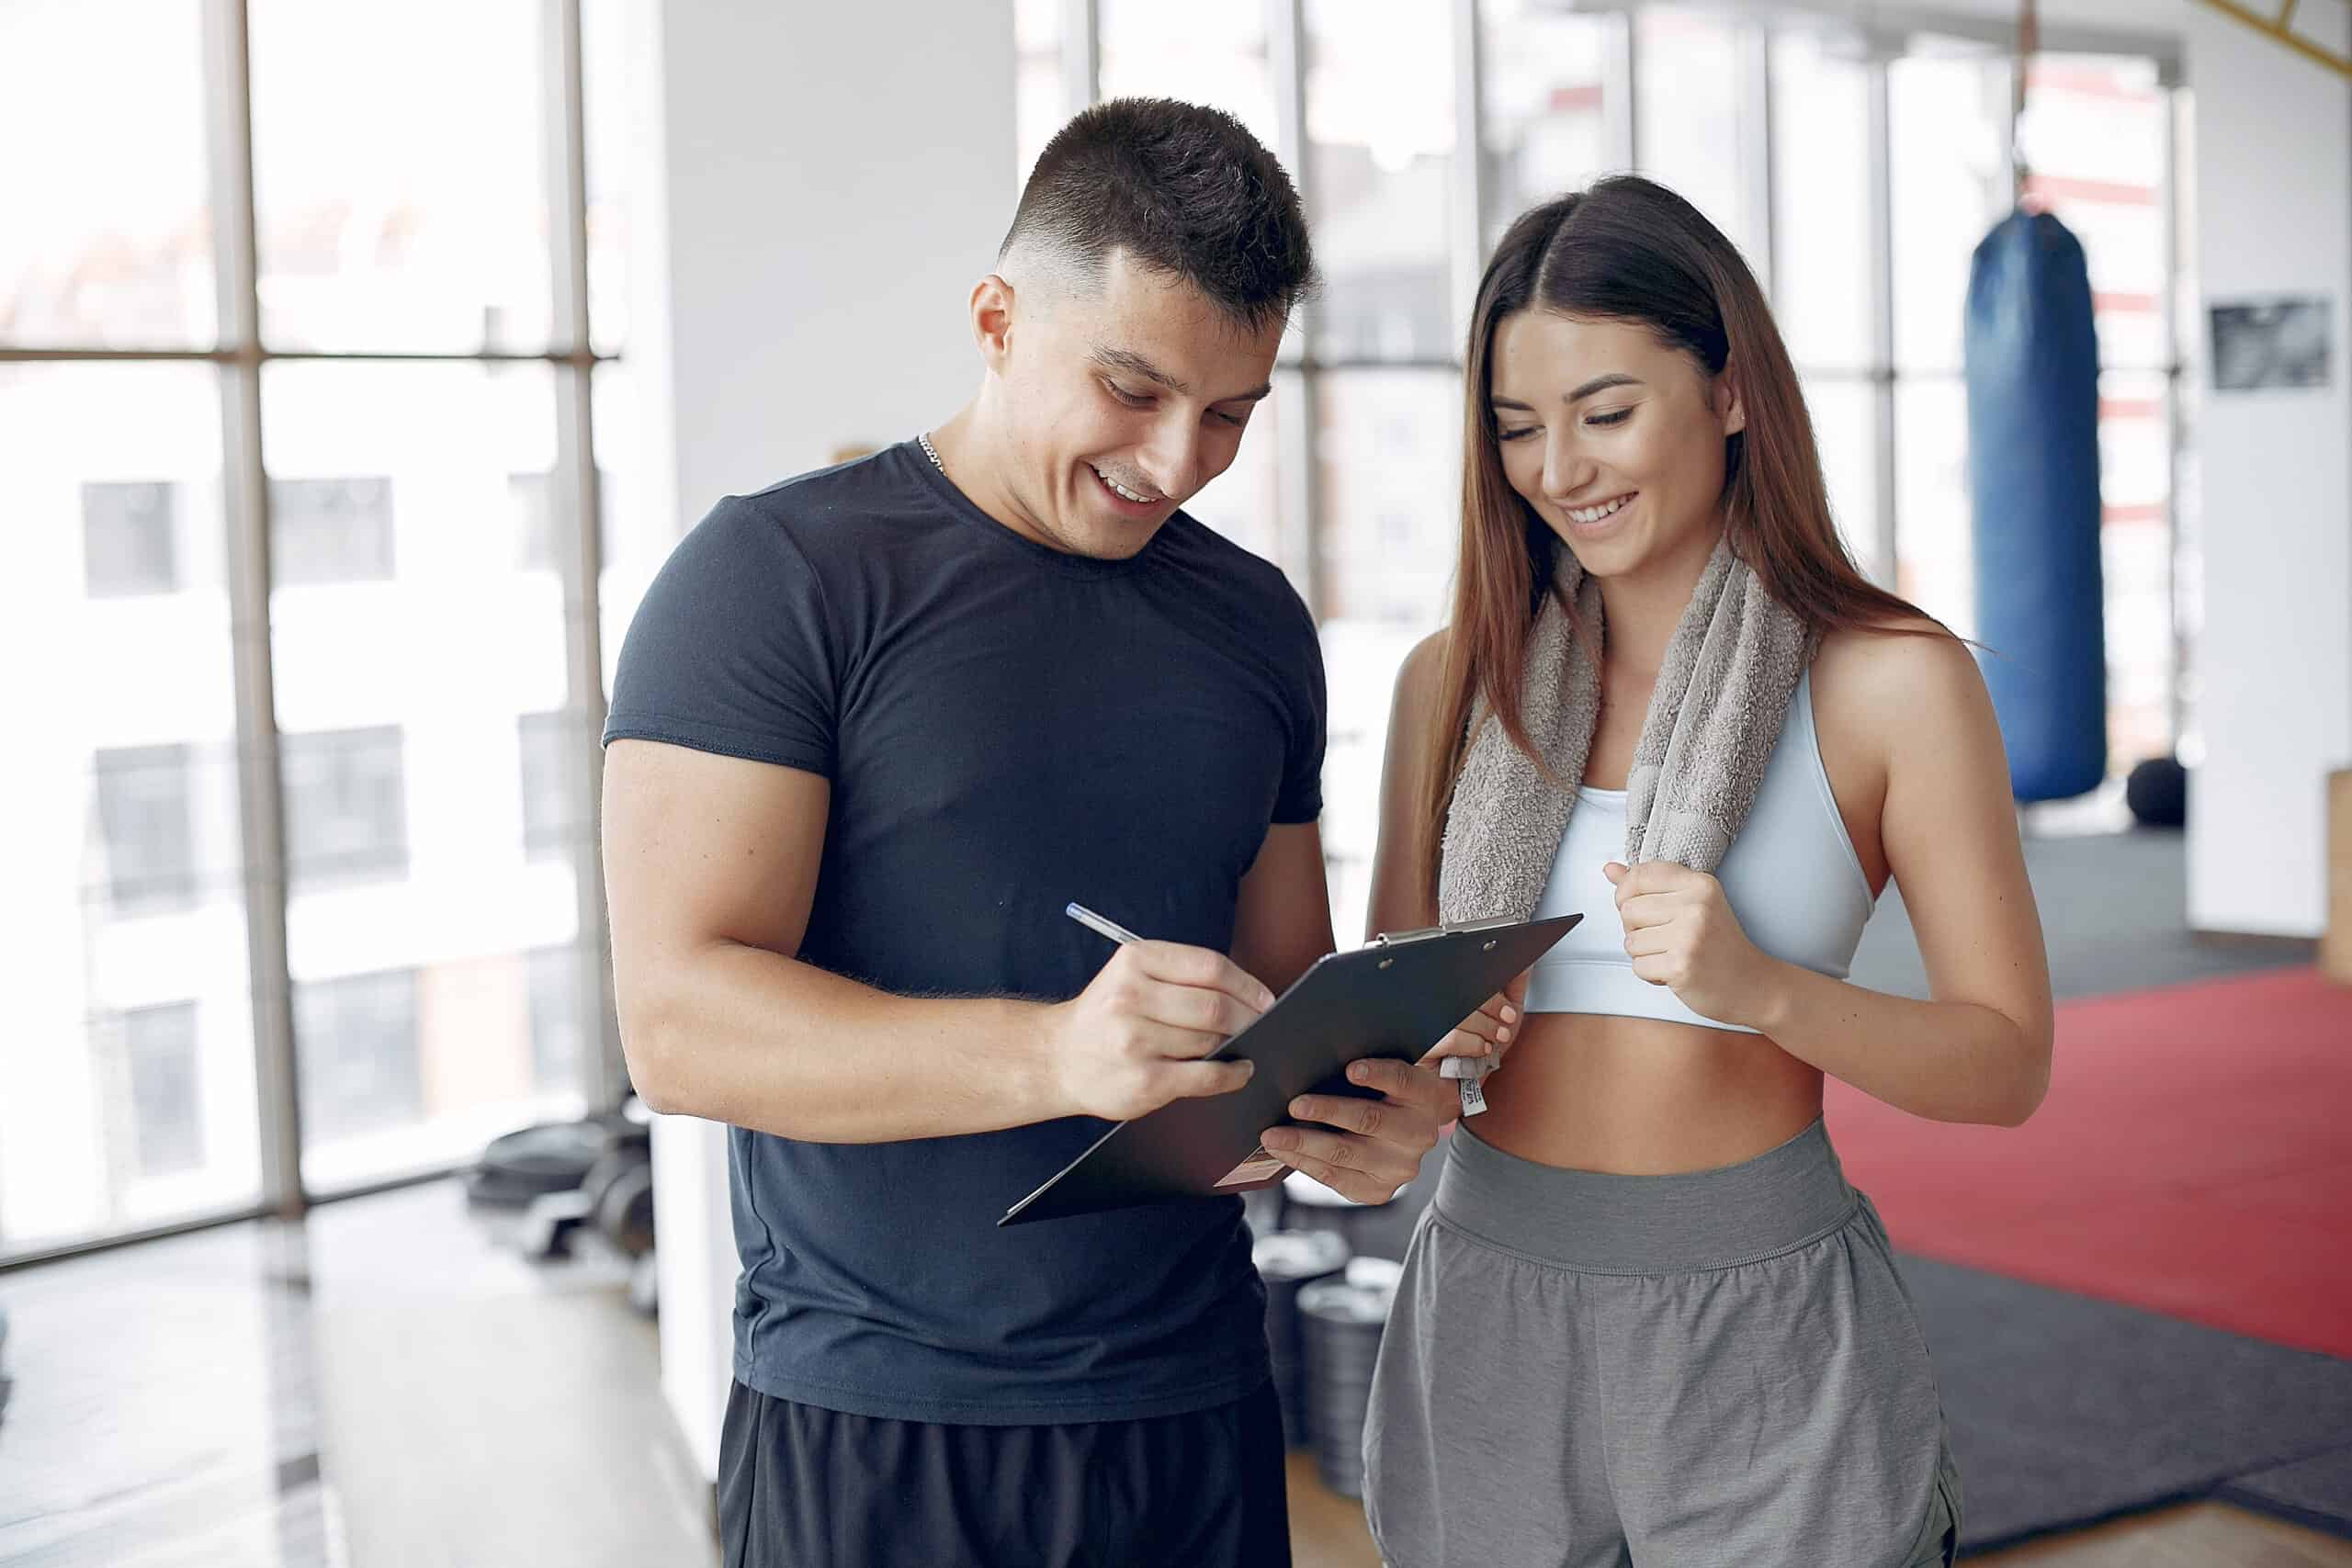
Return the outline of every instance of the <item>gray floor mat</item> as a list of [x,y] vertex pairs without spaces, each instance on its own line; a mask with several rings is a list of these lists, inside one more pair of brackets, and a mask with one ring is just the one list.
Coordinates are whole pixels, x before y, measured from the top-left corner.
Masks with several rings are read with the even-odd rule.
[[2352,1445],[2325,1454],[2240,1478],[2223,1485],[2215,1495],[2239,1506],[2278,1515],[2316,1528],[2352,1537]]
[[2352,1429],[2352,1363],[1968,1269],[1906,1256],[1903,1260],[1942,1390],[1965,1494],[1964,1541],[1975,1551],[2241,1483],[2258,1488],[2234,1502],[2281,1512],[2299,1496],[2311,1502],[2312,1522],[2352,1534],[2344,1505],[2352,1493],[2344,1447]]

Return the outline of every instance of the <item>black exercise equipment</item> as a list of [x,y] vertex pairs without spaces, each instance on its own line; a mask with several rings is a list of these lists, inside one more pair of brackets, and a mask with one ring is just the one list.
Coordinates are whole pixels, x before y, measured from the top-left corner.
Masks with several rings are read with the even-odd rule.
[[542,1195],[575,1190],[612,1143],[615,1130],[609,1118],[599,1118],[535,1124],[493,1139],[465,1182],[468,1201],[490,1208],[521,1208]]
[[2187,784],[2186,769],[2177,757],[2165,756],[2146,760],[2132,767],[2126,779],[2126,803],[2137,823],[2147,827],[2178,829],[2185,826]]
[[[520,1210],[514,1238],[526,1258],[550,1258],[568,1255],[574,1238],[583,1229],[595,1231],[625,1258],[642,1259],[654,1248],[650,1112],[632,1096],[612,1111],[577,1121],[538,1123],[493,1139],[465,1183],[469,1202],[488,1210]],[[649,1304],[652,1295],[650,1280],[638,1296]]]
[[1253,1260],[1263,1282],[1266,1297],[1266,1329],[1286,1448],[1305,1448],[1312,1438],[1306,1358],[1303,1351],[1298,1299],[1304,1287],[1338,1275],[1349,1260],[1350,1249],[1344,1238],[1330,1230],[1275,1231],[1260,1235],[1253,1245]]
[[1306,1285],[1297,1297],[1306,1356],[1308,1423],[1317,1467],[1326,1485],[1342,1496],[1362,1497],[1363,1489],[1363,1440],[1373,1374],[1386,1318],[1395,1295],[1397,1266],[1385,1259],[1358,1258],[1344,1275]]

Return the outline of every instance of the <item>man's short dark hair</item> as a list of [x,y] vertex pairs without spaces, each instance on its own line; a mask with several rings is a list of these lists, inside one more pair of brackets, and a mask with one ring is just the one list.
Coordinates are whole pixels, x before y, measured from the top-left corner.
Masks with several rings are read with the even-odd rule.
[[1166,99],[1122,98],[1101,103],[1074,117],[1047,144],[1028,179],[999,260],[1018,246],[1038,245],[1097,277],[1114,251],[1124,250],[1148,267],[1182,279],[1253,331],[1283,318],[1317,282],[1297,191],[1278,160],[1234,117],[1218,109]]

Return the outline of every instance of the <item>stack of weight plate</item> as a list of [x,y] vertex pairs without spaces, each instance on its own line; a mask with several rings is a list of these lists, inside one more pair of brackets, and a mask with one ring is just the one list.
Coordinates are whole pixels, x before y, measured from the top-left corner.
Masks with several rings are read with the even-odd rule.
[[1370,1387],[1381,1336],[1396,1287],[1397,1265],[1383,1258],[1354,1258],[1344,1276],[1307,1285],[1300,1292],[1298,1303],[1307,1364],[1308,1421],[1317,1468],[1326,1484],[1343,1496],[1361,1497],[1363,1481],[1362,1446]]
[[1306,1447],[1311,1437],[1306,1390],[1307,1380],[1297,1303],[1301,1289],[1339,1274],[1349,1260],[1345,1239],[1329,1231],[1302,1232],[1271,1231],[1253,1244],[1253,1259],[1265,1284],[1267,1333],[1286,1448]]

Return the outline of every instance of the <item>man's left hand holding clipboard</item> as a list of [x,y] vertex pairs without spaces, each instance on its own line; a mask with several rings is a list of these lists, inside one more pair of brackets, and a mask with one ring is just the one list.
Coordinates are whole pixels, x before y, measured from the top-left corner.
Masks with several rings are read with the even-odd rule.
[[[1413,1178],[1444,1124],[1483,1104],[1476,1097],[1477,1077],[1501,1059],[1516,1031],[1526,980],[1523,975],[1450,1032],[1416,1065],[1383,1058],[1359,1060],[1349,1067],[1348,1080],[1376,1098],[1304,1094],[1288,1103],[1289,1116],[1317,1126],[1278,1126],[1265,1130],[1261,1145],[1271,1156],[1351,1199],[1364,1202],[1385,1202]],[[1147,941],[1091,910],[1071,903],[1069,915],[1120,945],[1112,963],[1182,969],[1194,950]],[[1473,1072],[1457,1079],[1441,1065],[1457,1062]],[[1248,1065],[1203,1063],[1193,1066],[1225,1068]],[[1270,992],[1250,1016],[1272,1005]],[[1127,1118],[1097,1111],[1112,1121]]]

